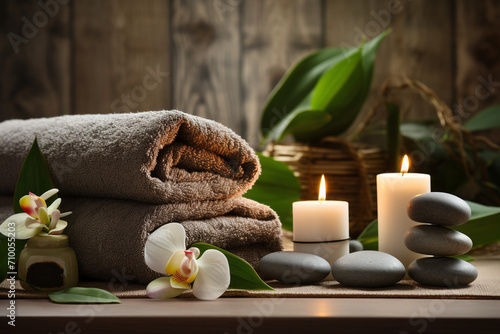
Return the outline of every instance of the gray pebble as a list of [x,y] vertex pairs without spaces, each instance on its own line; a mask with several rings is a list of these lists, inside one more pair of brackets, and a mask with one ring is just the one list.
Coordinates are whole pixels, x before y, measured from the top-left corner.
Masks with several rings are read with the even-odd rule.
[[356,251],[361,251],[364,249],[363,245],[360,241],[356,240],[349,240],[349,253],[358,252]]
[[259,262],[259,270],[262,272],[266,279],[275,279],[287,284],[307,284],[319,281],[327,277],[331,269],[330,264],[324,259],[318,256],[311,254],[296,252],[283,251],[271,253],[261,258]]
[[451,194],[439,192],[431,192],[416,196],[410,200],[407,211],[409,218],[417,222],[429,223],[446,226],[457,226],[466,223],[470,218],[471,214],[471,210],[468,204],[460,198]]
[[405,269],[402,263],[395,257],[386,253],[375,251],[360,251],[343,256],[332,265],[332,276],[340,283],[347,286],[365,288],[384,287],[393,285],[400,281],[405,275]]
[[467,253],[472,247],[473,244],[471,239],[466,235],[460,232],[442,226],[434,225],[417,225],[408,230],[405,236],[405,244],[408,249],[417,253],[440,256],[453,256]]
[[476,279],[478,275],[477,269],[471,264],[465,261],[459,259],[448,257],[428,257],[415,260],[408,266],[408,275],[414,280],[423,285],[446,287],[455,287],[468,285]]

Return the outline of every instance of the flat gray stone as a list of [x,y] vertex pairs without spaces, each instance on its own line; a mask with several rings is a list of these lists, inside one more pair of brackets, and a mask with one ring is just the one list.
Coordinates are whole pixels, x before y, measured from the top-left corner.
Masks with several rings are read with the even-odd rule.
[[408,249],[417,253],[440,256],[453,256],[467,253],[473,246],[472,240],[466,235],[460,232],[438,225],[417,225],[408,230],[405,236],[405,244]]
[[337,260],[332,267],[332,276],[340,283],[347,286],[356,287],[367,288],[384,287],[393,285],[400,281],[405,275],[405,269],[402,263],[395,257],[386,253],[375,251],[358,251],[344,256]]
[[361,251],[364,249],[363,245],[360,241],[356,240],[349,240],[349,253],[358,252],[356,251]]
[[327,277],[331,269],[330,264],[324,259],[318,256],[311,254],[287,251],[277,252],[271,253],[261,258],[259,262],[259,270],[262,272],[266,279],[275,279],[287,284],[307,284],[317,282]]
[[468,204],[460,198],[451,194],[439,192],[432,192],[428,193],[422,194],[411,199],[408,205],[407,211],[409,218],[417,222],[429,223],[446,226],[457,226],[466,223],[470,218],[471,214],[471,210]]
[[471,264],[465,261],[459,259],[448,257],[429,257],[415,260],[408,266],[408,275],[414,280],[423,285],[446,287],[453,287],[466,286],[475,280],[478,275],[477,269]]

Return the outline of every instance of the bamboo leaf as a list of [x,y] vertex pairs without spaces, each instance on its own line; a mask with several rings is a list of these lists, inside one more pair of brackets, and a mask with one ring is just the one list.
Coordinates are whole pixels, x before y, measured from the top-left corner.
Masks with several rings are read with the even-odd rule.
[[496,128],[500,128],[500,105],[495,105],[482,110],[475,115],[463,124],[466,129],[470,131],[480,131],[492,129]]
[[292,230],[292,203],[296,201],[300,200],[300,183],[288,166],[282,162],[277,161],[272,158],[264,156],[260,153],[256,153],[259,157],[262,167],[262,172],[259,178],[250,190],[249,190],[242,196],[270,206],[277,213],[284,228],[288,230]]
[[59,303],[74,303],[97,304],[121,303],[120,299],[111,293],[107,291],[101,289],[93,288],[73,287],[64,290],[48,294],[48,295],[52,302]]
[[262,280],[248,262],[225,250],[209,244],[203,243],[196,243],[190,246],[200,249],[200,257],[207,249],[214,249],[223,253],[226,257],[228,261],[230,269],[230,274],[231,278],[229,288],[232,289],[259,290],[274,290]]

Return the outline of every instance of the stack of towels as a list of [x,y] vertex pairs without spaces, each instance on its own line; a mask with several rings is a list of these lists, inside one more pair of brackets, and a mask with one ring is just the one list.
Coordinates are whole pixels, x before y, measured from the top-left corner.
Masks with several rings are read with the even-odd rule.
[[11,120],[0,123],[0,206],[0,223],[11,213],[12,200],[18,173],[35,136],[50,168],[53,181],[63,200],[61,210],[74,212],[68,218],[66,233],[77,255],[81,275],[94,279],[111,280],[120,272],[143,284],[159,276],[144,263],[144,244],[149,234],[159,227],[170,222],[181,222],[185,228],[187,236],[186,245],[198,242],[210,243],[239,255],[255,267],[262,256],[281,249],[281,225],[275,212],[266,206],[241,197],[254,183],[260,174],[259,160],[250,146],[231,130],[216,122],[173,110],[125,114],[75,115],[25,120]]

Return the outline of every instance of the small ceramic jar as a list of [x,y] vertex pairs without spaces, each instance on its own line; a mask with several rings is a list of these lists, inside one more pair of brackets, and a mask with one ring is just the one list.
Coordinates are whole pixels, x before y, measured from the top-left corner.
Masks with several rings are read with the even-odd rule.
[[[21,253],[19,257],[18,268],[18,274],[23,288],[29,290],[38,289],[49,292],[57,291],[76,286],[78,282],[78,266],[75,251],[68,245],[68,237],[65,235],[37,235],[28,240],[26,246]],[[27,284],[26,281],[30,283],[34,288]]]

